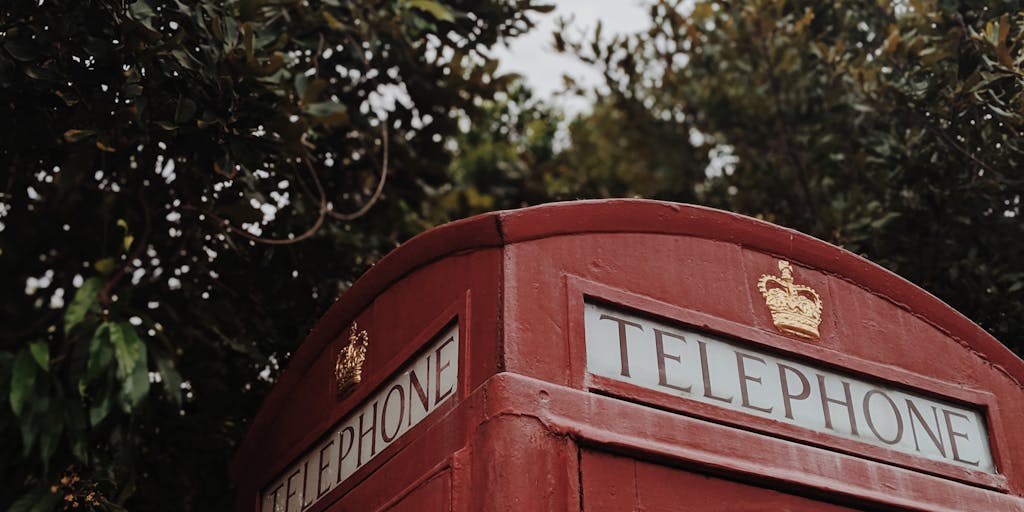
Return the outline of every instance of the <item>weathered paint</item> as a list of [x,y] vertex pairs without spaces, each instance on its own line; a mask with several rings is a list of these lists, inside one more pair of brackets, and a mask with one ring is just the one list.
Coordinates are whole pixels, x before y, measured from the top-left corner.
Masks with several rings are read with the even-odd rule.
[[[737,510],[744,503],[790,510],[1024,510],[1024,432],[1006,416],[1024,408],[1024,363],[974,324],[925,292],[861,258],[810,237],[749,218],[699,207],[649,201],[614,200],[568,203],[483,215],[438,228],[415,238],[383,259],[331,308],[296,353],[255,419],[232,467],[240,511],[259,511],[261,494],[346,418],[363,409],[454,323],[459,329],[458,386],[451,397],[304,510],[621,510],[638,509]],[[721,340],[780,361],[788,361],[984,417],[993,464],[985,468],[894,449],[684,397],[588,371],[586,311],[588,301]],[[777,271],[780,258],[791,262],[801,282],[816,290],[825,306],[817,340],[803,340],[778,332],[755,285],[760,276]],[[354,321],[370,335],[362,384],[350,395],[338,400],[332,376],[336,353],[346,341],[345,329]]]

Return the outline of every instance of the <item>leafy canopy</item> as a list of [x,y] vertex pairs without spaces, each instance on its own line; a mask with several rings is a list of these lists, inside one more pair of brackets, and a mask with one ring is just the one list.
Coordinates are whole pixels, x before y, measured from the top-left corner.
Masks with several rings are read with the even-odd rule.
[[553,199],[640,197],[698,203],[742,213],[791,227],[859,253],[927,289],[978,323],[1020,355],[1024,350],[1024,260],[1024,224],[1020,216],[1024,189],[1024,21],[1019,2],[926,1],[830,2],[767,0],[739,2],[648,1],[650,27],[634,34],[603,36],[600,24],[588,36],[573,39],[570,19],[553,36],[554,47],[601,70],[604,83],[587,89],[566,75],[566,92],[596,98],[593,111],[568,123],[568,145],[562,151],[535,151],[550,146],[557,135],[530,129],[535,118],[556,122],[559,117],[524,93],[485,103],[489,129],[460,136],[460,150],[448,173],[454,184],[437,194],[448,218],[457,218],[461,206],[473,211],[524,206]]
[[443,182],[450,151],[444,144],[460,120],[476,116],[476,103],[504,89],[512,77],[498,76],[489,48],[530,28],[529,13],[548,8],[527,2],[400,0],[377,2],[320,0],[11,0],[0,13],[0,256],[5,282],[0,315],[6,320],[0,342],[0,509],[49,510],[60,504],[81,509],[206,510],[232,507],[225,465],[270,381],[318,313],[378,256],[428,225],[422,210],[427,190]]
[[603,86],[588,92],[599,98],[592,114],[571,124],[571,146],[551,164],[573,169],[560,180],[563,197],[638,196],[696,202],[751,215],[803,231],[868,257],[936,294],[1020,354],[1024,353],[1024,247],[1021,203],[1024,187],[1024,19],[1019,2],[916,0],[905,2],[832,2],[765,0],[738,2],[665,0],[649,3],[650,28],[638,33],[602,39],[600,26],[590,39],[574,40],[555,33],[555,46],[597,66],[604,74]]
[[573,39],[559,30],[553,45],[601,69],[605,83],[593,90],[568,87],[597,98],[593,112],[568,122],[568,142],[558,140],[563,116],[497,71],[487,49],[529,28],[529,12],[549,10],[526,2],[399,0],[385,2],[291,1],[16,1],[0,17],[0,138],[0,262],[11,283],[0,303],[3,318],[15,319],[0,334],[0,409],[0,451],[0,506],[50,508],[65,495],[89,508],[165,510],[231,507],[223,466],[268,386],[318,312],[368,265],[398,242],[435,223],[482,211],[581,197],[637,196],[708,204],[790,226],[865,255],[938,295],[1020,353],[1024,347],[1024,272],[1021,212],[1024,111],[1024,22],[1017,2],[918,0],[906,2],[650,1],[650,29],[622,36]]

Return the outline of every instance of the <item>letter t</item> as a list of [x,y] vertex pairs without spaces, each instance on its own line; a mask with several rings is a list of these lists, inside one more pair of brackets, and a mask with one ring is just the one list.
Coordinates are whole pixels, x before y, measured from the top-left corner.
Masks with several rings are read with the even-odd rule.
[[636,327],[643,331],[643,328],[640,324],[606,314],[602,314],[600,320],[606,319],[614,321],[618,324],[618,338],[620,351],[621,369],[621,375],[625,377],[630,377],[629,365],[627,348],[626,325]]

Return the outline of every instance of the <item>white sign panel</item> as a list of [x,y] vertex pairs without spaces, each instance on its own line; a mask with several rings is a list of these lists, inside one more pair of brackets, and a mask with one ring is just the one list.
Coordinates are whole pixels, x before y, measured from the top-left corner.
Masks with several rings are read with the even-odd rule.
[[459,359],[459,328],[455,326],[440,336],[432,346],[347,416],[309,451],[288,467],[286,471],[263,491],[260,512],[299,512],[310,508],[329,492],[374,458],[442,404],[451,399],[457,390]]
[[689,399],[933,460],[990,473],[996,473],[984,419],[981,412],[878,383],[788,360],[690,329],[649,319],[589,302],[585,304],[587,367],[589,373]]

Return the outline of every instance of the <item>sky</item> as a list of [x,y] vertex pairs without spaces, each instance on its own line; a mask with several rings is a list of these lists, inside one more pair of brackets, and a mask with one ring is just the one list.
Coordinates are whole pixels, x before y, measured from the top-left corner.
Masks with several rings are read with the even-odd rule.
[[563,85],[562,74],[568,74],[582,85],[596,85],[601,82],[599,72],[570,57],[554,51],[552,33],[557,27],[558,19],[573,17],[569,35],[574,36],[593,32],[599,19],[603,25],[603,33],[609,38],[612,34],[633,32],[648,27],[646,11],[639,0],[549,0],[557,7],[552,13],[534,16],[538,25],[524,36],[514,40],[506,47],[499,46],[495,54],[500,60],[499,73],[518,73],[524,76],[529,85],[539,97],[550,100],[564,109],[570,116],[590,109],[587,99],[557,95]]
[[[621,33],[631,33],[650,27],[646,7],[651,1],[633,0],[548,0],[557,7],[551,13],[534,16],[538,24],[532,31],[504,46],[496,47],[495,55],[500,61],[498,73],[520,73],[538,97],[543,98],[560,107],[568,120],[591,109],[590,99],[558,93],[563,87],[562,75],[567,74],[583,87],[601,85],[601,73],[571,57],[559,54],[554,50],[552,32],[557,29],[559,18],[572,18],[568,39],[585,34],[592,34],[597,22],[601,21],[605,39]],[[719,144],[711,150],[710,162],[706,171],[710,177],[731,173],[738,161],[728,144]],[[564,124],[556,135],[555,147],[564,147],[568,142],[566,128]]]

